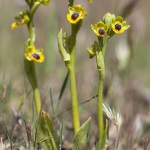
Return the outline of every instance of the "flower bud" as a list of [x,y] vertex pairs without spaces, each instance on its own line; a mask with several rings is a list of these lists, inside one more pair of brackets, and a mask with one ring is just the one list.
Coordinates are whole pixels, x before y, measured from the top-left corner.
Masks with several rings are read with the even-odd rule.
[[114,14],[107,13],[103,16],[103,20],[105,24],[107,24],[109,30],[111,27],[112,19],[116,17],[115,16]]

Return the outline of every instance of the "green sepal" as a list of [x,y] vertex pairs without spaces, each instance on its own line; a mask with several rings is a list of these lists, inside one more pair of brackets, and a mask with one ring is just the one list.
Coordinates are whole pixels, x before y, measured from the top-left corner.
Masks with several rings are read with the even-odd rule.
[[[61,29],[58,34],[58,45],[59,51],[61,55],[64,62],[69,61],[70,61],[70,55],[67,50],[68,49],[64,48],[63,34],[62,29]],[[66,42],[65,44],[67,45]]]
[[91,116],[80,128],[75,135],[73,143],[73,150],[85,150],[85,148],[87,141],[89,129],[91,120]]
[[99,139],[96,145],[96,150],[107,150],[108,144],[108,121],[106,121],[106,126],[102,139]]
[[37,132],[36,139],[37,137],[36,143],[41,145],[42,148],[46,150],[57,150],[57,148],[54,136],[54,131],[53,127],[52,122],[49,116],[45,111],[41,111],[38,122]]

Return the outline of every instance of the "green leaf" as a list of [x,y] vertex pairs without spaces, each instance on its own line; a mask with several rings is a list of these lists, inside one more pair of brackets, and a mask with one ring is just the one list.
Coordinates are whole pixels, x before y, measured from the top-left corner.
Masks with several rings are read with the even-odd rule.
[[54,118],[56,118],[58,114],[59,107],[61,99],[66,88],[66,87],[68,80],[69,76],[69,72],[67,72],[67,73],[64,80],[62,85],[61,88],[58,100],[54,114]]
[[64,47],[63,34],[62,29],[61,29],[58,34],[58,43],[59,51],[63,59],[63,61],[66,61],[64,62],[69,61],[70,61],[70,56],[67,51]]
[[91,120],[91,116],[80,128],[76,134],[74,138],[73,145],[73,150],[84,150],[86,145],[88,133],[89,132],[89,128]]
[[39,143],[44,150],[57,150],[57,148],[55,140],[53,134],[54,136],[54,131],[53,129],[52,122],[48,114],[44,111],[42,111],[40,115],[39,122],[38,121],[37,136],[37,144]]
[[59,139],[59,149],[61,150],[62,149],[63,135],[63,131],[64,123],[64,119],[62,117],[62,123],[61,121],[60,127],[59,134],[60,132]]
[[68,71],[65,77],[62,85],[61,88],[59,96],[59,99],[61,99],[63,95],[64,91],[66,88],[67,83],[68,81],[69,75]]
[[103,137],[102,139],[99,139],[96,145],[96,150],[106,150],[108,145],[107,143],[108,141],[108,134],[107,136],[108,130],[108,123],[106,120],[106,126]]

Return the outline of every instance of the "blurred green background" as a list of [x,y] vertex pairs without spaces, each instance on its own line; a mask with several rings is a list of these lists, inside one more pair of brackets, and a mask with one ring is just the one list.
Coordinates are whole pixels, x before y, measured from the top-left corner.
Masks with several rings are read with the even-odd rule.
[[[97,39],[95,35],[92,31],[90,25],[102,20],[103,15],[108,12],[120,15],[127,12],[126,23],[131,25],[130,29],[123,34],[114,36],[108,43],[105,63],[106,61],[105,101],[118,111],[124,116],[124,124],[123,128],[127,133],[138,119],[139,115],[143,115],[140,122],[141,128],[135,125],[138,131],[145,135],[143,131],[148,129],[143,125],[150,126],[150,77],[150,58],[149,60],[150,52],[150,21],[149,17],[150,7],[150,0],[128,0],[124,1],[116,0],[93,0],[92,5],[85,0],[83,1],[75,0],[75,4],[82,4],[85,8],[88,14],[86,18],[84,19],[82,27],[77,37],[76,56],[76,64],[77,88],[80,102],[85,100],[97,94],[97,83],[98,79],[97,74],[95,59],[89,59],[89,58],[86,48],[92,45],[93,41]],[[13,31],[11,29],[11,25],[14,21],[14,17],[18,15],[20,11],[26,10],[28,8],[23,0],[14,0],[8,1],[0,0],[0,7],[1,13],[0,18],[0,113],[3,117],[4,115],[9,127],[13,119],[12,110],[17,110],[21,107],[22,112],[28,115],[27,109],[31,111],[32,99],[30,91],[31,89],[26,76],[24,69],[23,59],[24,55],[24,44],[28,37],[28,31],[25,25],[20,27]],[[41,64],[36,64],[37,77],[42,99],[43,107],[47,112],[51,113],[50,88],[52,92],[54,103],[56,105],[59,95],[62,83],[66,75],[67,71],[58,51],[57,40],[57,35],[60,29],[70,34],[70,25],[66,18],[66,14],[68,13],[67,1],[63,0],[51,0],[49,7],[41,6],[39,7],[34,17],[34,20],[36,36],[35,44],[37,48],[44,48],[45,61]],[[83,121],[90,116],[94,117],[94,122],[96,122],[96,100],[91,100],[91,101],[81,106],[81,120]],[[59,111],[60,112],[70,107],[70,101],[69,84],[68,84],[61,101]],[[29,93],[30,97],[24,97],[24,93]],[[126,134],[123,131],[122,133],[127,141]],[[0,125],[2,128],[2,119],[0,117]],[[95,126],[93,122],[93,129]],[[3,133],[1,129],[0,134]],[[131,6],[131,12],[129,10]]]

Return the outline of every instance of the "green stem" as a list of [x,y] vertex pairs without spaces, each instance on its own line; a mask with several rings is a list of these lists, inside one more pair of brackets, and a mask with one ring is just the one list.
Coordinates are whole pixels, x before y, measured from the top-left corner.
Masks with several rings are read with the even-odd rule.
[[[30,64],[32,68],[32,76],[34,83],[35,84],[32,84],[34,99],[35,103],[36,111],[38,114],[41,110],[41,101],[40,94],[37,83],[36,74],[35,70],[35,66],[34,62],[30,62]],[[33,45],[34,41],[35,35],[33,24],[31,21],[29,25],[30,39],[30,45]]]
[[32,19],[30,19],[29,26],[29,33],[30,41],[30,45],[33,45],[35,36],[35,33]]
[[71,6],[73,6],[74,2],[74,0],[68,0],[68,7]]
[[102,48],[103,58],[105,58],[106,44],[107,46],[108,39],[108,35],[107,35],[103,42],[104,42]]
[[41,110],[41,102],[40,93],[38,87],[39,86],[37,86],[33,88],[34,95],[34,99],[35,103],[36,111],[38,114]]
[[39,113],[41,109],[41,102],[40,95],[37,83],[35,70],[35,66],[34,62],[31,61],[30,63],[29,61],[25,59],[24,61],[25,65],[25,70],[29,81],[31,85],[33,90],[33,94],[35,103],[36,112]]
[[[32,60],[31,62],[27,60],[25,60],[25,68],[28,78],[33,90],[34,101],[35,103],[36,112],[39,113],[41,110],[41,102],[40,93],[39,91],[36,77],[35,66],[34,62]],[[29,46],[33,45],[34,43],[35,33],[34,29],[32,16],[34,15],[31,15],[30,17],[30,21],[28,25],[29,33],[30,41]]]
[[102,140],[104,132],[104,128],[103,115],[103,111],[102,107],[103,101],[103,82],[105,74],[105,66],[104,61],[106,46],[108,40],[107,36],[105,39],[99,38],[98,39],[101,50],[101,51],[96,52],[97,64],[99,74],[99,78],[98,93],[98,120],[99,136],[100,140]]
[[70,66],[72,66],[69,71],[70,79],[71,96],[72,98],[72,112],[73,124],[75,133],[77,133],[77,132],[80,127],[79,113],[78,108],[78,101],[77,96],[76,85],[75,74],[73,65]]
[[106,46],[109,38],[107,34],[105,38],[98,37],[98,41],[100,46],[102,50],[103,58],[105,58],[105,56]]
[[80,127],[80,121],[79,117],[78,102],[77,93],[76,86],[75,71],[75,53],[76,37],[76,31],[75,27],[77,26],[73,25],[72,24],[72,29],[71,42],[70,57],[69,69],[70,83],[71,92],[72,102],[72,112],[73,124],[75,133],[77,133],[77,132]]
[[103,102],[103,77],[102,79],[101,74],[99,71],[99,79],[98,94],[98,122],[99,134],[99,138],[102,139],[104,131],[103,116],[102,104]]

